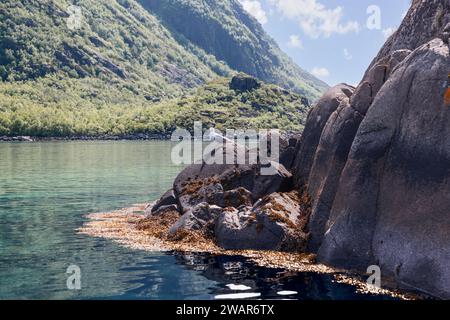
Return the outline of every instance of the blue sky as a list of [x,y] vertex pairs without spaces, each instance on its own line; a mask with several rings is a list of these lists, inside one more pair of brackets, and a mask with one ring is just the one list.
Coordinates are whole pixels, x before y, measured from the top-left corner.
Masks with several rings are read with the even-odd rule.
[[387,36],[399,26],[410,4],[410,0],[261,0],[240,0],[246,10],[261,22],[264,28],[278,43],[282,50],[286,52],[300,66],[331,85],[343,82],[356,85],[361,79],[365,70],[385,41]]

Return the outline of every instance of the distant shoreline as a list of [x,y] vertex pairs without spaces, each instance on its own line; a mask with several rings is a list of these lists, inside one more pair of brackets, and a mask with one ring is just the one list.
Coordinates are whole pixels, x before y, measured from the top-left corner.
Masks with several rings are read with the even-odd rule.
[[134,135],[115,136],[111,135],[87,136],[79,136],[57,137],[48,137],[26,136],[0,136],[0,142],[36,142],[59,141],[140,141],[163,140],[170,140],[171,136],[164,134],[136,134]]
[[[113,135],[84,136],[49,137],[29,136],[24,135],[16,136],[0,136],[0,142],[40,142],[63,141],[143,141],[162,140],[167,141],[171,140],[171,134],[164,134],[132,134],[119,136]],[[296,136],[301,135],[301,132],[282,131],[282,136],[288,139]]]

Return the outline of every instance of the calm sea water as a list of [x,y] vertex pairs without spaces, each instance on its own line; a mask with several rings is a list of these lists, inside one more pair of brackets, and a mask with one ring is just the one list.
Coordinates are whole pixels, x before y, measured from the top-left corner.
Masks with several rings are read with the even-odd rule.
[[[331,276],[311,273],[297,273],[274,269],[261,268],[240,257],[213,257],[203,254],[178,254],[152,253],[127,249],[109,241],[76,234],[75,230],[84,224],[86,213],[106,211],[156,199],[171,186],[173,179],[182,168],[170,163],[170,142],[154,141],[150,142],[54,142],[32,143],[0,143],[0,299],[213,299],[218,295],[237,293],[258,293],[264,298],[321,299],[387,299],[388,297],[357,294],[352,286],[333,283]],[[71,265],[78,265],[81,270],[81,290],[68,290],[66,269]],[[229,284],[248,286],[248,291],[230,290]],[[296,291],[287,296],[279,295],[280,291]]]

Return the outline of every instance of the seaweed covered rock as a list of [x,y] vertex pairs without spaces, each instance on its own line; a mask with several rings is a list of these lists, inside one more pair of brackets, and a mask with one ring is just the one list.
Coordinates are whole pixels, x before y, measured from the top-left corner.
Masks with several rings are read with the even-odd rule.
[[305,230],[308,215],[308,211],[301,205],[299,197],[295,192],[289,193],[274,193],[257,202],[253,207],[229,208],[225,209],[221,214],[215,226],[215,237],[218,244],[225,249],[245,249],[268,250],[293,251],[304,251],[307,242],[308,236]]
[[[273,168],[273,174],[267,175],[262,174],[262,164],[207,164],[209,159],[205,159],[202,164],[193,164],[184,169],[176,178],[174,182],[174,191],[180,205],[180,209],[183,214],[188,211],[195,205],[202,202],[223,206],[229,206],[228,201],[251,204],[268,194],[280,191],[288,191],[292,186],[292,175],[283,165],[273,162],[269,162],[269,166]],[[238,146],[235,151],[235,156],[239,156],[239,150],[241,150],[243,155],[248,159],[249,150]],[[226,155],[226,150],[222,150],[223,154]]]
[[[260,163],[254,164],[214,164],[206,157],[201,164],[193,164],[184,169],[175,179],[173,189],[168,191],[154,206],[151,210],[151,216],[158,218],[169,212],[172,218],[175,208],[180,216],[170,228],[169,234],[172,239],[182,239],[183,235],[196,233],[214,241],[226,249],[252,249],[257,250],[264,249],[294,251],[302,251],[306,245],[307,233],[304,228],[310,211],[302,205],[296,192],[291,192],[293,188],[292,175],[283,165],[270,161],[266,161],[266,166]],[[289,166],[293,161],[293,154],[298,138],[282,139],[281,148],[281,157]],[[235,156],[244,155],[248,160],[249,150],[237,145],[233,151]],[[271,174],[262,174],[264,166],[272,168]],[[240,221],[238,229],[233,229],[233,221]],[[225,150],[219,149],[225,156]]]
[[222,208],[217,206],[211,205],[207,203],[199,203],[188,212],[181,216],[181,217],[170,229],[169,234],[171,235],[175,234],[181,230],[196,231],[206,234],[209,234],[214,227],[216,219],[217,219],[222,211]]

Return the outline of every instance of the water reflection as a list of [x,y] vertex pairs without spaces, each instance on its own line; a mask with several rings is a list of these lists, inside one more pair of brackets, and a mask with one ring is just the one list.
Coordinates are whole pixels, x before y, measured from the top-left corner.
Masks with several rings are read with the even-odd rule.
[[[260,299],[335,300],[360,299],[365,300],[389,300],[394,299],[389,296],[355,293],[355,288],[349,285],[336,283],[333,276],[328,274],[303,273],[259,267],[245,258],[238,256],[212,256],[208,254],[201,254],[193,253],[187,254],[174,253],[166,255],[166,258],[173,258],[176,265],[181,266],[184,271],[165,279],[170,282],[161,281],[161,272],[157,278],[152,272],[155,260],[149,260],[147,264],[143,262],[137,267],[127,270],[140,270],[142,277],[138,287],[114,298],[135,298],[150,299],[156,296],[154,292],[158,291],[158,297],[161,298],[161,292],[171,292],[170,296],[182,299],[235,299],[256,298]],[[172,267],[168,266],[167,274],[171,274]]]

